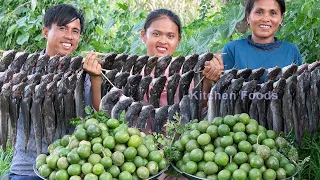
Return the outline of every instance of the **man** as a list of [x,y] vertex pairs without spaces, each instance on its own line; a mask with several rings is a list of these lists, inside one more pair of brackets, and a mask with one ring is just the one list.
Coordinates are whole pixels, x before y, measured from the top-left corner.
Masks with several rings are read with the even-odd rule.
[[[47,10],[44,17],[44,27],[42,28],[42,32],[47,41],[46,48],[40,54],[47,54],[50,56],[58,55],[63,56],[73,53],[76,49],[80,40],[81,34],[84,30],[84,18],[81,12],[80,12],[71,5],[62,4],[51,7]],[[25,152],[24,147],[24,141],[22,124],[20,119],[18,122],[17,138],[16,145],[14,149],[14,155],[9,175],[9,179],[16,180],[32,180],[41,179],[34,173],[33,166],[36,160],[37,155],[34,137],[34,132],[32,127],[31,132],[27,152]],[[43,153],[47,152],[47,146],[49,145],[42,141],[42,151]]]

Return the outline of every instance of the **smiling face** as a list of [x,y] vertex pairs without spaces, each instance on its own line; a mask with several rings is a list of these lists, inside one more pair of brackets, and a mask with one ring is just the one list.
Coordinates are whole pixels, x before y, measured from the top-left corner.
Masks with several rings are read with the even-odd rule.
[[63,56],[70,54],[77,48],[80,38],[80,34],[81,30],[80,21],[81,20],[77,19],[64,26],[59,26],[55,23],[52,24],[50,28],[44,27],[43,27],[42,31],[44,36],[47,40],[46,51],[46,53],[50,56],[58,55]]
[[141,36],[145,44],[146,44],[147,50],[149,56],[153,56],[162,57],[166,55],[172,55],[176,49],[180,41],[181,37],[178,30],[178,26],[171,20],[166,16],[163,16],[158,19],[152,22],[150,26],[148,27],[146,31],[144,30],[141,31]]
[[250,25],[250,27],[252,30],[252,40],[255,42],[265,44],[265,43],[269,43],[274,41],[274,35],[282,21],[283,17],[283,14],[281,13],[280,6],[276,0],[259,0],[254,3],[254,5],[247,19],[247,20]]

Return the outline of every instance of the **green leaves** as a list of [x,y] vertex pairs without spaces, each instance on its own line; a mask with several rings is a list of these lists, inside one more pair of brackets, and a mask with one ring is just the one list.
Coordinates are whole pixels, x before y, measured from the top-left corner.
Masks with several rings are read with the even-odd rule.
[[26,42],[28,41],[30,35],[27,33],[19,35],[16,41],[16,42],[18,45],[22,45]]

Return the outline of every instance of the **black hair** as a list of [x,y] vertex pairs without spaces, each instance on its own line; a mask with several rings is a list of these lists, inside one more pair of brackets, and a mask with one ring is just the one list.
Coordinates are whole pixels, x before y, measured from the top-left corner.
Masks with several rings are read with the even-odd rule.
[[[246,6],[246,13],[249,14],[250,14],[253,8],[255,2],[259,0],[248,0]],[[285,0],[277,0],[275,1],[279,4],[281,13],[283,15],[285,13],[286,9]]]
[[84,30],[84,18],[82,13],[72,6],[67,4],[61,4],[50,7],[48,10],[47,10],[44,16],[44,26],[50,29],[52,24],[57,22],[57,26],[64,26],[77,19],[81,20],[80,21],[80,28],[81,26],[80,32],[82,33]]
[[147,30],[154,21],[164,16],[166,16],[171,20],[178,26],[178,31],[180,35],[181,33],[181,24],[180,19],[173,11],[166,9],[160,8],[162,9],[157,9],[149,13],[146,19],[144,26],[144,30],[147,31]]

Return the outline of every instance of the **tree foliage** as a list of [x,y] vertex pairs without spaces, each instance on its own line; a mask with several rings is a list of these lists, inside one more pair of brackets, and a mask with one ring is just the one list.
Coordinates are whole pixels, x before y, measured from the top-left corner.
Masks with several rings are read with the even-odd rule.
[[[42,1],[32,0],[28,1],[18,0],[2,0],[3,5],[0,9],[0,48],[5,50],[9,49],[26,50],[32,52],[40,50],[45,47],[45,40],[40,32],[43,25],[43,16],[47,8],[55,4],[64,3],[72,4],[83,12],[85,16],[85,30],[77,52],[92,50],[100,52],[130,53],[140,55],[146,53],[146,49],[142,43],[139,33],[143,26],[144,21],[148,12],[144,9],[132,11],[135,1],[127,1],[81,0],[77,1],[67,0],[48,0]],[[219,52],[228,41],[233,40],[247,36],[248,32],[243,34],[236,31],[236,24],[244,18],[245,11],[241,0],[235,0],[228,3],[224,6],[220,7],[221,4],[211,4],[206,1],[201,1],[199,8],[199,17],[195,19],[190,23],[184,24],[183,29],[183,39],[174,55],[187,55],[192,53]],[[310,62],[318,60],[320,51],[319,45],[320,11],[320,2],[317,0],[296,0],[287,2],[287,12],[284,19],[283,25],[277,34],[279,38],[296,44],[300,50],[304,60]],[[214,7],[219,5],[220,11],[213,11]]]

